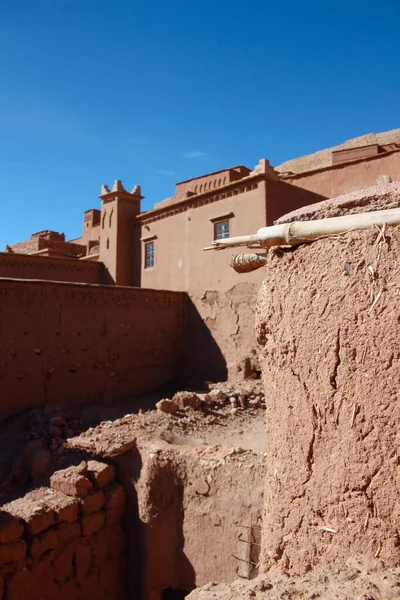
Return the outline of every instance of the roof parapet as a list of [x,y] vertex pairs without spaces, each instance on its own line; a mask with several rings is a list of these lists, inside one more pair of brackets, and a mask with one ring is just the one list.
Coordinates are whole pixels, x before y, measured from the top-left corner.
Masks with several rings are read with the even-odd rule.
[[254,170],[250,172],[249,176],[253,176],[262,174],[266,175],[269,179],[279,180],[279,175],[270,164],[268,159],[260,159],[259,163],[255,166]]

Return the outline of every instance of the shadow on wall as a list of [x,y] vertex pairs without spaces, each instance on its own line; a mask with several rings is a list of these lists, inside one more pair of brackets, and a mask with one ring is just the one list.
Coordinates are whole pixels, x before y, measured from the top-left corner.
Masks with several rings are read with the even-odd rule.
[[[183,508],[184,488],[185,483],[179,474],[174,462],[167,458],[163,461],[153,460],[151,452],[144,466],[141,454],[142,450],[125,454],[117,458],[116,466],[128,496],[129,549],[128,584],[132,597],[166,599],[178,599],[183,598],[196,587],[196,574],[193,566],[184,552],[185,541],[183,531],[184,512]],[[142,489],[141,478],[145,479],[145,490]],[[138,493],[142,495],[142,499],[139,503]]]
[[223,354],[220,348],[206,324],[188,295],[186,298],[186,338],[184,344],[184,353],[183,357],[184,371],[186,378],[200,384],[206,380],[217,381],[226,381],[228,374],[227,364]]

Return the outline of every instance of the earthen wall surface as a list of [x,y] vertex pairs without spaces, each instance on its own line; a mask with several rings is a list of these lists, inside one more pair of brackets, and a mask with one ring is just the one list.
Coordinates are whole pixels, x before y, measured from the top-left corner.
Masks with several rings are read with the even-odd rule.
[[[141,255],[141,286],[159,289],[172,289],[185,291],[204,290],[205,280],[208,289],[225,291],[244,279],[233,271],[227,271],[226,264],[230,257],[228,251],[217,253],[204,252],[203,248],[210,245],[214,238],[214,220],[230,220],[230,236],[249,234],[266,224],[265,197],[266,199],[265,181],[249,181],[223,197],[217,193],[214,197],[200,199],[179,208],[175,208],[175,214],[151,213],[140,217],[142,246],[140,251]],[[144,243],[149,240],[154,240],[155,256],[155,264],[153,268],[144,269]],[[258,273],[245,276],[248,281],[261,281]]]
[[0,418],[43,403],[66,408],[75,404],[104,401],[123,396],[155,390],[160,385],[174,378],[178,373],[184,323],[184,295],[179,293],[131,288],[124,288],[32,281],[0,280],[0,327],[2,343],[0,350]]
[[350,192],[376,185],[377,178],[383,175],[387,175],[391,177],[393,181],[400,181],[400,151],[394,151],[366,159],[332,167],[328,167],[317,171],[306,172],[295,176],[285,176],[284,180],[296,186],[310,190],[327,198],[332,198]]
[[[229,267],[231,256],[241,250],[214,252],[204,252],[203,248],[210,245],[214,237],[214,223],[219,220],[230,220],[230,236],[251,234],[288,211],[322,199],[319,195],[278,180],[262,179],[242,183],[232,195],[220,198],[217,191],[216,196],[195,200],[179,212],[162,218],[163,214],[151,213],[141,216],[141,285],[148,287],[183,290],[187,291],[190,297],[188,321],[190,343],[187,354],[187,373],[197,379],[203,378],[220,380],[239,375],[246,358],[257,365],[254,329],[254,315],[257,292],[263,278],[263,269],[245,274],[239,274]],[[144,244],[149,241],[154,243],[155,267],[144,269]]]
[[[323,195],[318,194],[281,180],[276,181],[271,179],[267,181],[267,192],[266,211],[267,215],[266,222],[267,226],[273,225],[276,220],[283,215],[301,207],[318,202],[324,199]],[[260,226],[251,233],[255,233]]]
[[4,600],[54,600],[90,600],[94,598],[101,600],[125,600],[127,596],[126,557],[127,538],[126,529],[123,525],[126,509],[126,496],[122,485],[116,482],[114,466],[96,461],[90,461],[79,466],[56,472],[51,479],[51,487],[36,489],[22,497],[0,508],[0,597]]
[[400,334],[398,302],[399,274],[400,229],[392,227],[384,235],[377,230],[351,232],[286,251],[271,252],[267,266],[265,281],[259,298],[257,331],[266,393],[267,421],[267,466],[262,561],[264,570],[277,566],[290,573],[302,573],[317,565],[342,562],[358,553],[370,558],[378,558],[389,567],[398,565],[400,560],[399,523],[399,466],[398,422],[399,418],[398,385],[400,370],[398,338]]
[[111,456],[121,482],[127,492],[127,527],[129,538],[128,569],[131,590],[144,600],[161,600],[163,589],[167,588],[188,591],[209,581],[232,581],[240,575],[247,577],[256,575],[259,554],[260,528],[263,505],[263,487],[265,475],[265,458],[263,454],[222,445],[212,446],[197,444],[174,433],[174,424],[166,415],[153,434],[151,424],[144,415],[126,415],[115,424],[105,423],[71,441],[72,446],[83,451],[98,454],[106,460]]
[[[142,465],[139,477],[137,471],[138,463],[128,454],[118,459],[119,471],[128,491],[133,485],[138,507],[137,522],[130,535],[133,545],[136,538],[142,541],[143,568],[140,574],[143,597],[150,600],[160,600],[162,588],[173,588],[188,591],[209,581],[233,581],[249,567],[248,558],[249,545],[239,539],[246,539],[250,525],[259,527],[261,523],[265,466],[263,456],[249,452],[242,453],[226,447],[182,446],[171,446],[161,441],[148,444],[140,450]],[[131,574],[136,569],[133,563]],[[251,490],[247,483],[251,480]]]
[[42,257],[22,254],[6,253],[0,253],[0,278],[31,279],[96,284],[103,283],[104,275],[104,265],[99,262],[91,262],[77,259]]

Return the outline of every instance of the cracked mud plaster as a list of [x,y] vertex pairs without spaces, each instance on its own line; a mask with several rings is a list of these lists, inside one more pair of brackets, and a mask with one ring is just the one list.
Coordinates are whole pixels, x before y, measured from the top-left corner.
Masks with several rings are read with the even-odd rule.
[[400,558],[399,524],[400,520],[400,451],[398,385],[400,377],[400,319],[399,315],[400,287],[400,229],[390,227],[377,244],[379,231],[352,232],[340,237],[332,237],[286,252],[270,252],[265,281],[259,295],[257,310],[257,337],[266,396],[268,472],[266,480],[262,567],[268,569],[277,564],[287,572],[302,574],[317,564],[344,560],[358,553],[381,559],[389,566],[398,565]]
[[256,300],[260,285],[244,282],[234,286],[226,292],[203,290],[191,293],[191,298],[205,324],[221,351],[225,359],[228,373],[227,377],[236,377],[241,364],[248,357],[257,364],[256,349],[256,343],[254,331]]

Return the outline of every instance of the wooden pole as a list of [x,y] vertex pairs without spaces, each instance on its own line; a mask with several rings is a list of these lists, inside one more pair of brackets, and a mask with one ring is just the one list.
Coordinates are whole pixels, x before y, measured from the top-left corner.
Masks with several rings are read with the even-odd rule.
[[375,225],[381,226],[385,225],[400,225],[400,208],[369,212],[311,221],[299,221],[260,228],[257,233],[252,235],[229,238],[213,241],[212,246],[204,248],[204,250],[217,250],[244,246],[254,248],[266,248],[281,245],[287,245],[291,246],[314,241],[322,237],[341,234],[354,230],[367,229]]

